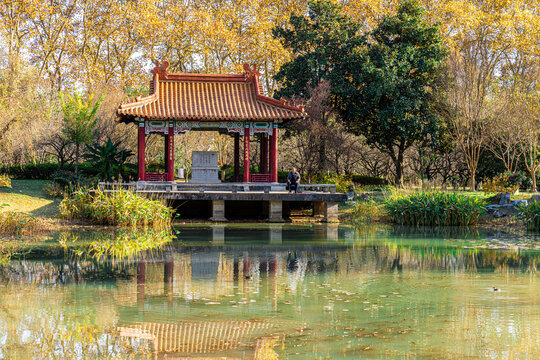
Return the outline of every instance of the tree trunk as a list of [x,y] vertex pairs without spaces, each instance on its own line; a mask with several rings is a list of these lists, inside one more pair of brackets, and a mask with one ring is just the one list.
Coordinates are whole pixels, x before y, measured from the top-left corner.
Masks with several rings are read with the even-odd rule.
[[75,177],[77,180],[78,182],[78,173],[79,155],[79,151],[80,145],[78,144],[76,144],[75,153]]
[[531,178],[532,182],[532,192],[537,192],[536,172],[536,170],[531,170],[530,173]]
[[471,191],[475,191],[476,185],[475,170],[477,169],[473,170],[475,171],[469,170],[471,174],[471,179],[470,181],[471,185]]

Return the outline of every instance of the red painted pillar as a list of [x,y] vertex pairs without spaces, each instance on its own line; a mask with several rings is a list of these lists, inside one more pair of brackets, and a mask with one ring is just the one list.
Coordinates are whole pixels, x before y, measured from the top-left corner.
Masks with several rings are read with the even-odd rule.
[[168,141],[166,141],[167,149],[167,181],[174,181],[174,128],[170,126],[169,127],[169,132],[166,138],[167,138]]
[[267,134],[265,133],[261,133],[260,136],[260,173],[263,174],[267,174],[268,172],[268,145]]
[[144,122],[140,122],[138,126],[138,181],[146,181],[145,166],[145,126]]
[[239,133],[234,133],[234,181],[239,183],[240,179],[239,175],[240,157],[240,146]]
[[277,174],[278,164],[277,165],[278,157],[277,140],[278,136],[278,132],[277,125],[274,125],[273,129],[273,133],[270,140],[270,169],[271,181],[274,182],[278,182],[278,178]]
[[244,128],[244,165],[243,182],[249,182],[250,178],[250,171],[249,167],[250,163],[250,133],[249,124],[248,126]]

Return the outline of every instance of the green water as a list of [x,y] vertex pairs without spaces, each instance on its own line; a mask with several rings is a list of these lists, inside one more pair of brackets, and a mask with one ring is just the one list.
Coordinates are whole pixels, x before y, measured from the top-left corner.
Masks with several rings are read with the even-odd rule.
[[[534,359],[540,358],[540,284],[536,266],[540,261],[540,249],[535,236],[513,236],[497,232],[416,230],[401,228],[355,228],[332,225],[303,226],[251,224],[220,226],[181,226],[176,241],[156,249],[143,250],[136,254],[130,249],[128,258],[96,259],[82,255],[95,234],[79,233],[57,235],[37,245],[29,252],[0,266],[0,359],[182,359],[186,358],[219,359]],[[110,237],[113,242],[114,235],[101,234],[99,239]]]

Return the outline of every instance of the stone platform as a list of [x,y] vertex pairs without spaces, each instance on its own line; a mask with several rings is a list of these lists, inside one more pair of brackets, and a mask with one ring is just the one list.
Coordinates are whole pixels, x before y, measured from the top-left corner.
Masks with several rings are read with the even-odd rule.
[[169,200],[200,201],[209,201],[211,208],[211,221],[227,221],[225,214],[225,209],[227,202],[238,201],[263,202],[269,222],[283,222],[284,208],[291,202],[310,202],[313,209],[313,215],[325,222],[338,222],[338,202],[347,201],[346,194],[336,192],[335,185],[327,184],[300,184],[299,193],[288,193],[285,184],[271,183],[237,183],[201,184],[170,182],[146,182],[140,181],[129,183],[100,183],[99,188],[105,192],[113,192],[119,189],[128,189],[145,196],[153,198]]

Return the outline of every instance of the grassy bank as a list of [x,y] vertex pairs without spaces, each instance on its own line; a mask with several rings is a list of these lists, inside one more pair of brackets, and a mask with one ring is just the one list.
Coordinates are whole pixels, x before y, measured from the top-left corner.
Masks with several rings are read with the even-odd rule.
[[14,211],[27,213],[35,217],[48,218],[52,218],[56,216],[58,212],[58,208],[60,201],[59,199],[53,199],[47,196],[42,189],[51,181],[39,180],[11,180],[11,188],[0,188],[0,204],[4,204],[9,205],[0,210],[7,211]]

